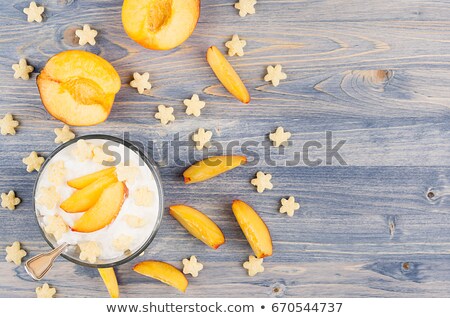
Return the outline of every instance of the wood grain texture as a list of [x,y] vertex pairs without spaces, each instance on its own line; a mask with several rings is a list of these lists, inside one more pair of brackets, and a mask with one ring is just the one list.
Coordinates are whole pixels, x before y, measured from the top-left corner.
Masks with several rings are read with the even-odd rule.
[[[128,131],[131,139],[146,144],[148,140],[158,142],[153,149],[158,158],[167,199],[166,204],[189,204],[207,213],[224,231],[228,242],[217,251],[213,251],[189,235],[166,212],[158,236],[139,260],[153,258],[167,261],[179,267],[183,258],[194,255],[206,266],[197,279],[191,279],[186,295],[130,271],[135,261],[117,268],[122,297],[207,297],[320,297],[450,297],[450,179],[450,90],[450,21],[450,0],[373,1],[319,0],[258,1],[256,15],[240,18],[231,1],[203,0],[199,24],[192,37],[179,48],[166,52],[144,50],[125,35],[120,18],[121,0],[45,0],[45,18],[43,24],[27,23],[22,10],[29,1],[1,0],[0,25],[0,116],[11,111],[21,123],[16,136],[0,136],[0,193],[13,189],[23,201],[16,211],[2,210],[0,214],[0,297],[34,297],[34,289],[39,285],[28,277],[23,268],[5,262],[5,246],[19,239],[30,256],[48,249],[38,230],[31,207],[31,194],[36,174],[27,174],[20,160],[34,150],[46,156],[55,148],[53,128],[63,126],[43,109],[34,80],[48,58],[59,51],[78,48],[74,36],[75,29],[86,23],[99,31],[97,46],[83,48],[102,56],[111,62],[120,74],[123,84],[108,122],[98,126],[74,129],[77,134],[102,133],[121,136]],[[293,134],[292,144],[283,155],[269,149],[279,165],[273,166],[262,160],[257,165],[243,167],[205,183],[186,186],[181,181],[182,166],[176,165],[160,147],[160,142],[172,140],[177,133],[181,140],[187,140],[195,130],[201,127],[214,131],[213,140],[225,145],[235,140],[268,142],[268,134],[280,125]],[[231,214],[231,201],[237,197],[253,205],[267,223],[274,239],[274,256],[264,261],[265,273],[249,278],[242,266],[251,251]],[[224,44],[235,32],[247,41],[246,56],[229,58],[247,85],[253,101],[247,106],[235,101],[220,85],[205,61],[206,48],[214,44],[225,52]],[[60,259],[45,281],[57,287],[57,297],[108,297],[96,270],[80,267]],[[334,140],[347,140],[341,152],[348,166],[322,165],[312,168],[300,163],[291,167],[283,167],[284,159],[293,157],[309,139],[325,142],[325,131],[332,131]],[[197,92],[208,104],[198,119],[185,115],[182,100]],[[149,95],[139,95],[128,84],[135,72],[150,72],[153,87]],[[274,189],[258,195],[249,181],[259,169],[273,174]],[[11,66],[24,56],[36,69],[30,81],[13,80]],[[266,66],[282,63],[288,79],[275,88],[263,81]],[[176,119],[174,124],[162,128],[153,117],[158,104],[174,106]],[[302,208],[292,219],[278,213],[280,198],[291,195],[299,199]],[[268,152],[260,147],[254,149],[261,159]],[[312,152],[312,157],[324,157],[323,148]],[[184,156],[195,154],[191,148]]]

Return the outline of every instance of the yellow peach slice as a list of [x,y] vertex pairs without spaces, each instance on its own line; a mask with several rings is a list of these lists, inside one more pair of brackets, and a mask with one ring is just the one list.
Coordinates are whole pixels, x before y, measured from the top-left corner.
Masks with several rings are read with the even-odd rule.
[[206,57],[209,64],[215,74],[224,87],[235,97],[240,101],[245,104],[249,103],[251,99],[248,91],[241,79],[234,69],[224,56],[219,50],[216,46],[211,46],[207,51]]
[[62,202],[60,206],[65,212],[72,213],[84,212],[93,206],[98,200],[102,194],[105,189],[112,184],[118,181],[116,176],[113,174],[107,175],[101,178],[82,189],[74,192],[69,198]]
[[168,50],[177,47],[190,37],[196,27],[200,13],[200,0],[124,0],[122,10],[122,23],[126,32],[130,38],[146,48],[157,50]]
[[119,90],[121,86],[121,81],[118,74],[110,63],[102,58],[92,53],[76,50],[72,50],[59,53],[49,59],[47,63],[37,78],[37,84],[43,104],[47,111],[53,116],[69,125],[76,126],[88,126],[97,124],[106,120],[109,115],[114,101],[115,95]]
[[86,175],[82,176],[78,178],[70,180],[66,183],[71,187],[77,189],[82,189],[91,184],[97,180],[105,176],[114,174],[116,170],[116,168],[115,167],[111,167]]
[[225,238],[220,228],[208,217],[204,214],[197,210],[191,207],[183,205],[177,205],[175,206],[171,206],[169,212],[188,232],[201,241],[214,249],[216,249],[225,242]]
[[247,162],[247,158],[244,156],[213,156],[215,157],[210,157],[196,163],[183,172],[185,184],[190,184],[204,181],[226,172],[235,168]]
[[188,281],[182,272],[173,266],[165,262],[148,260],[137,264],[133,267],[134,271],[145,276],[153,278],[160,281],[181,291],[181,292],[185,292],[188,285]]
[[119,298],[119,288],[116,276],[114,270],[114,268],[98,268],[99,273],[105,285],[106,286],[111,298]]
[[233,212],[244,234],[257,258],[263,258],[272,255],[272,241],[270,233],[265,223],[252,207],[240,200],[235,200],[232,205]]
[[116,217],[120,211],[124,201],[128,194],[128,190],[124,182],[116,182],[105,189],[96,203],[77,220],[72,228],[73,231],[87,233],[93,232],[101,229],[110,224]]

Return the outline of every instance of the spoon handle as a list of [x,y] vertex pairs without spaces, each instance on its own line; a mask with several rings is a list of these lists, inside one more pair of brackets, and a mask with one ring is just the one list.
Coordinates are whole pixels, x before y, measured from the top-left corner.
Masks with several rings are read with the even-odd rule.
[[41,280],[47,273],[52,267],[55,259],[63,252],[68,245],[66,242],[50,252],[39,254],[31,258],[25,262],[25,268],[28,274],[35,280]]

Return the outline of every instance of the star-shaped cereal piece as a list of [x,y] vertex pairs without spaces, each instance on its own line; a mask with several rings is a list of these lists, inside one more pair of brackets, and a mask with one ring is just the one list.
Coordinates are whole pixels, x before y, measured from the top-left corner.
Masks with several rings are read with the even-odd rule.
[[281,145],[285,145],[284,146],[288,144],[288,140],[291,136],[292,134],[289,132],[285,132],[283,127],[278,127],[274,133],[270,133],[269,137],[272,142],[273,140],[273,146],[278,147],[280,147]]
[[158,111],[155,115],[155,118],[160,120],[163,125],[167,125],[169,122],[173,122],[175,119],[174,115],[173,114],[174,109],[171,107],[167,107],[163,105],[159,105],[158,107]]
[[11,190],[7,193],[9,194],[3,193],[1,195],[1,206],[10,210],[15,210],[15,206],[21,203],[21,199],[15,196],[15,192],[12,190]]
[[253,14],[256,12],[254,6],[256,5],[257,1],[258,0],[240,0],[235,4],[235,8],[239,10],[239,15],[242,17],[244,17],[248,14]]
[[25,170],[30,173],[34,171],[34,170],[39,171],[45,159],[42,157],[38,156],[36,152],[34,151],[32,151],[29,156],[22,159],[22,161],[26,166],[27,164],[27,169]]
[[90,28],[89,24],[85,24],[84,26],[83,24],[83,29],[80,29],[75,31],[75,35],[79,38],[79,45],[83,46],[87,44],[88,43],[92,46],[96,44],[95,38],[97,35],[99,33],[95,30]]
[[199,128],[197,132],[193,134],[192,139],[195,143],[196,141],[196,147],[199,151],[200,150],[205,147],[206,148],[208,148],[210,145],[210,141],[212,137],[212,132],[210,131],[205,131],[205,129],[203,128]]
[[54,142],[58,144],[59,143],[65,143],[75,138],[75,134],[71,131],[69,126],[68,125],[64,125],[63,128],[55,128],[54,131],[55,135],[56,133],[56,137],[54,141]]
[[271,81],[274,87],[278,86],[280,82],[280,80],[283,80],[287,78],[287,75],[283,72],[282,71],[282,66],[278,63],[275,67],[273,66],[268,66],[267,69],[267,74],[264,78],[265,81],[269,82]]
[[60,200],[60,196],[55,186],[51,186],[49,187],[41,187],[38,191],[38,197],[36,201],[39,204],[45,207],[50,210],[56,207],[56,206]]
[[245,40],[241,40],[237,34],[233,34],[232,40],[226,42],[225,45],[229,50],[228,51],[228,55],[231,56],[237,55],[241,57],[242,56],[244,56],[244,51],[243,49],[246,45],[247,44]]
[[186,107],[186,114],[189,115],[193,115],[198,118],[201,114],[201,109],[205,108],[206,103],[205,102],[200,100],[198,95],[197,94],[193,94],[191,98],[192,99],[185,99],[183,102]]
[[103,163],[111,162],[115,160],[116,159],[112,156],[106,155],[101,146],[97,146],[93,148],[93,156],[92,160],[95,162],[99,164],[105,164]]
[[197,260],[196,256],[191,256],[190,259],[183,259],[182,262],[184,267],[183,268],[183,273],[186,274],[190,274],[194,277],[197,277],[199,273],[203,268],[203,264],[199,263]]
[[68,226],[64,221],[61,216],[57,215],[53,215],[55,216],[48,216],[48,225],[44,227],[45,232],[54,236],[57,241],[61,238],[63,234],[69,231],[69,227]]
[[138,188],[134,191],[133,196],[134,201],[137,206],[143,206],[148,207],[152,204],[154,196],[153,192],[147,187],[142,187]]
[[84,162],[93,158],[93,151],[94,145],[85,141],[84,139],[81,139],[76,142],[76,146],[73,150],[72,153],[78,161],[83,162]]
[[256,257],[252,255],[250,256],[249,257],[249,261],[245,262],[243,265],[244,268],[248,270],[248,275],[252,277],[259,273],[265,272],[264,271],[264,267],[262,266],[263,260],[263,258],[256,258]]
[[37,287],[35,291],[37,296],[37,298],[53,298],[53,297],[56,293],[56,289],[54,288],[50,288],[48,284],[46,283],[41,287]]
[[125,252],[126,250],[130,249],[130,246],[133,240],[133,237],[128,235],[122,234],[121,235],[114,239],[112,243],[114,248],[119,251]]
[[257,188],[257,192],[260,193],[264,192],[265,188],[270,190],[274,187],[270,180],[272,179],[272,175],[270,174],[266,174],[260,171],[256,173],[256,178],[255,178],[251,180],[251,184],[255,186]]
[[21,78],[24,80],[29,80],[30,76],[30,73],[33,72],[34,68],[33,66],[27,64],[27,61],[23,58],[21,58],[18,64],[14,64],[13,63],[12,68],[14,71],[14,78],[17,79]]
[[152,86],[150,82],[149,83],[149,78],[150,76],[148,72],[143,73],[142,75],[134,71],[133,76],[134,79],[130,82],[130,86],[137,89],[139,94],[144,94],[145,90],[150,90]]
[[64,161],[60,160],[50,165],[48,169],[49,169],[49,181],[56,185],[58,185],[62,183],[66,175],[67,171],[65,167]]
[[124,165],[122,162],[120,165],[116,166],[116,173],[119,181],[125,181],[130,183],[134,183],[135,179],[138,175],[140,171],[139,172],[139,168],[131,165]]
[[138,228],[142,227],[146,224],[145,219],[142,218],[134,215],[126,215],[124,218],[125,221],[128,225],[129,226],[133,228]]
[[80,254],[79,256],[80,260],[87,261],[92,264],[93,264],[97,261],[97,257],[101,255],[101,249],[95,241],[87,241],[89,242],[79,243],[78,245],[80,249]]
[[7,113],[0,121],[1,134],[4,135],[11,134],[9,135],[14,135],[16,134],[15,127],[16,129],[19,125],[19,122],[15,120],[14,119],[12,114],[11,113]]
[[300,208],[300,204],[296,202],[294,197],[292,196],[291,195],[288,199],[282,198],[281,201],[281,205],[279,212],[282,213],[287,213],[287,215],[291,217],[294,215],[295,211],[299,209]]
[[7,262],[14,262],[17,266],[21,264],[22,260],[23,257],[27,255],[26,251],[22,250],[21,247],[20,242],[16,241],[10,246],[6,247],[6,254],[7,254],[5,258]]
[[36,5],[36,2],[32,1],[29,6],[28,8],[24,8],[23,11],[27,16],[27,21],[30,22],[37,21],[35,22],[41,23],[42,21],[42,15],[44,11],[44,7],[42,6],[40,7]]

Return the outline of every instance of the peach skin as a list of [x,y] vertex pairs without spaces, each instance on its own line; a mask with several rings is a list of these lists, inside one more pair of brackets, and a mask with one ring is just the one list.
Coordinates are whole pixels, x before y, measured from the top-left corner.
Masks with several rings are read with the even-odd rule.
[[82,189],[91,184],[97,180],[103,177],[108,175],[112,175],[115,173],[116,169],[115,167],[111,167],[86,175],[82,176],[78,178],[70,180],[66,183],[71,187],[77,189]]
[[111,298],[119,298],[119,288],[116,276],[114,270],[114,268],[98,268],[99,273],[105,285],[106,286]]
[[194,164],[186,170],[185,170],[183,174],[184,180],[186,184],[191,184],[204,181],[226,172],[235,168],[247,162],[247,158],[244,156],[214,156],[205,159]]
[[148,260],[137,264],[133,267],[134,271],[142,275],[153,278],[160,281],[181,291],[181,292],[185,292],[188,285],[188,281],[183,273],[173,266],[165,262]]

